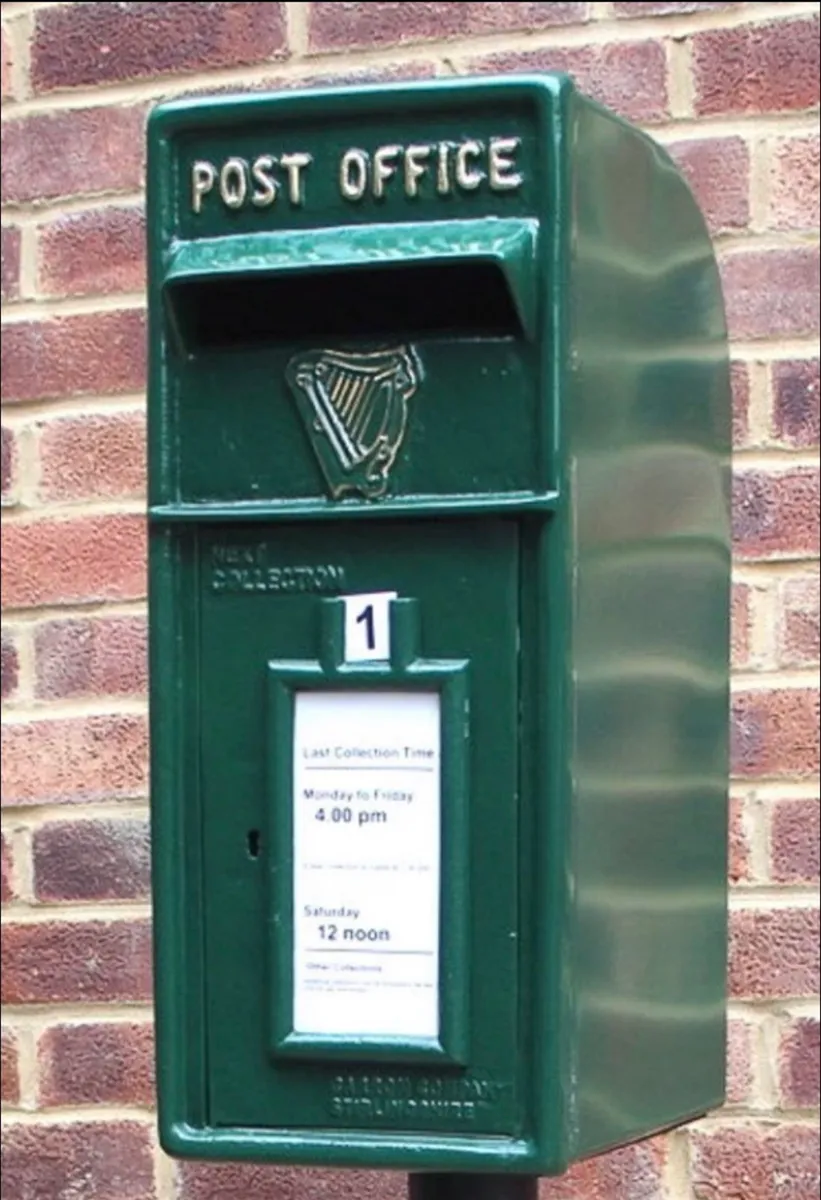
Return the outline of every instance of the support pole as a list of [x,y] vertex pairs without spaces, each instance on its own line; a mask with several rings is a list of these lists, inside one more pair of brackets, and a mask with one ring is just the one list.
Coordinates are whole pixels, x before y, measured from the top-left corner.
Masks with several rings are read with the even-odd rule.
[[416,1174],[409,1177],[409,1200],[538,1200],[538,1178],[500,1175],[480,1175]]

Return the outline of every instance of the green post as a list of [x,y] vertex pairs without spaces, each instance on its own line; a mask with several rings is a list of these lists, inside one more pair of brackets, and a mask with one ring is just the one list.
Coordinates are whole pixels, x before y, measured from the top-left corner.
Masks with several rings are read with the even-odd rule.
[[538,1200],[538,1179],[534,1177],[494,1175],[415,1174],[409,1177],[409,1200]]

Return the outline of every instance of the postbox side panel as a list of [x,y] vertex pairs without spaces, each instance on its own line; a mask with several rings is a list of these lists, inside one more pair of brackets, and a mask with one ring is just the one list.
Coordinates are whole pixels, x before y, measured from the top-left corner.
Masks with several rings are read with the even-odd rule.
[[722,298],[711,245],[693,198],[666,155],[648,139],[576,96],[575,240],[568,334],[576,368],[565,412],[569,444],[565,484],[574,505],[573,662],[571,777],[575,863],[574,969],[577,1042],[574,1067],[579,1089],[568,1122],[573,1158],[679,1123],[721,1104],[724,1096],[730,540],[728,485],[730,394]]
[[[337,526],[205,528],[199,537],[201,697],[200,774],[203,800],[209,1124],[286,1133],[333,1131],[342,1143],[348,1130],[515,1136],[525,1121],[517,955],[518,899],[517,741],[519,548],[516,522],[495,521]],[[442,928],[440,983],[460,1009],[455,1028],[442,1037],[444,1055],[425,1058],[374,1039],[362,1055],[353,1044],[303,1050],[288,1044],[288,973],[292,938],[281,882],[293,866],[293,845],[288,841],[289,811],[295,799],[280,758],[289,752],[268,702],[270,677],[296,681],[322,653],[323,603],[329,596],[389,591],[418,602],[419,682],[410,684],[425,692],[441,663],[444,677],[458,675],[467,704],[456,729],[442,734],[464,746],[466,796],[442,789],[445,844],[441,858],[442,920],[466,922],[465,955],[456,963],[450,928]],[[369,912],[331,911],[336,949],[360,930],[373,937],[370,960],[354,956],[350,967],[380,966],[393,938],[391,895],[380,905],[379,888],[391,889],[392,875],[383,871],[363,893]],[[389,808],[402,800],[387,793],[387,801],[353,802],[354,817],[365,815],[362,843],[397,817]],[[313,815],[327,824],[344,818],[347,800],[331,796]],[[299,742],[332,749],[339,731],[328,724]],[[334,682],[336,690],[373,689],[380,681]],[[326,920],[315,920],[313,936],[329,938]],[[389,1033],[392,1014],[371,1009]],[[394,701],[403,684],[391,682]]]

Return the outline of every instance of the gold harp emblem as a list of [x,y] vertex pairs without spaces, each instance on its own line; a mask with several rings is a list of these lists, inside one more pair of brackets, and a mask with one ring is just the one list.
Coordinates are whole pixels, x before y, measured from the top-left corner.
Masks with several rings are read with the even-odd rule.
[[286,379],[295,396],[300,413],[333,497],[338,498],[348,492],[358,492],[370,500],[385,494],[390,473],[405,435],[408,418],[408,404],[421,382],[421,368],[413,347],[401,346],[369,353],[318,350],[296,355],[286,366]]

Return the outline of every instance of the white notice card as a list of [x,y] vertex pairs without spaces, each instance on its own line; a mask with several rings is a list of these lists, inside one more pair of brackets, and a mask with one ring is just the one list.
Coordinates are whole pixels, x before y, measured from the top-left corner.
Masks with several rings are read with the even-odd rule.
[[439,1033],[440,805],[440,698],[438,692],[299,691],[294,698],[294,1030],[300,1034],[351,1036],[437,1037]]

